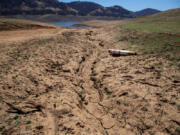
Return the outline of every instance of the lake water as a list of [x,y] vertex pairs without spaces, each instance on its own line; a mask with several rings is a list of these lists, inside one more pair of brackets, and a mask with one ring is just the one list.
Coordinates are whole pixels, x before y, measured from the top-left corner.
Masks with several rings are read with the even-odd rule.
[[77,21],[60,21],[58,22],[46,22],[49,24],[57,25],[69,28],[79,29],[82,28],[87,28],[87,26],[76,27],[72,26],[75,24],[79,24],[81,22]]

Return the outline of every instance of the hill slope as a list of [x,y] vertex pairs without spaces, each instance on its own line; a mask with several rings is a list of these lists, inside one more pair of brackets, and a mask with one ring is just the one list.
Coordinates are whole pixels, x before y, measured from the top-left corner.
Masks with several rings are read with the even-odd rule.
[[104,7],[98,4],[91,2],[70,2],[72,3],[67,3],[67,5],[73,9],[77,10],[78,11],[78,15],[82,15],[83,16],[87,15],[91,12],[98,9],[104,9]]
[[0,5],[0,14],[1,16],[12,15],[43,15],[48,14],[65,15],[69,15],[88,16],[107,16],[112,17],[131,18],[137,16],[147,15],[152,14],[158,12],[156,11],[151,9],[147,9],[139,12],[134,13],[123,8],[119,6],[108,7],[104,7],[96,3],[90,2],[76,2],[66,3],[60,2],[57,0],[1,0]]
[[161,12],[161,11],[154,9],[149,8],[139,11],[133,13],[137,16],[145,16],[155,14]]
[[120,39],[124,41],[130,42],[133,44],[138,44],[137,48],[141,48],[141,52],[145,52],[145,54],[153,55],[157,55],[158,56],[163,57],[171,62],[171,64],[177,65],[180,69],[180,50],[179,46],[180,42],[180,27],[179,29],[180,21],[180,9],[173,9],[175,10],[170,10],[153,15],[149,16],[141,17],[142,18],[133,19],[133,21],[127,21],[127,23],[120,28],[122,28],[121,33]]
[[133,16],[132,12],[128,11],[128,10],[123,8],[119,6],[108,7],[104,7],[96,3],[90,2],[73,2],[66,4],[73,9],[77,10],[78,11],[78,15],[87,16],[87,15],[94,16],[103,16],[120,17],[133,17]]
[[72,9],[68,7],[65,3],[62,3],[56,0],[14,0],[1,0],[0,5],[0,15],[8,15],[25,14],[37,15],[42,14],[61,14],[59,15],[73,14],[73,15],[77,13]]
[[37,22],[29,21],[25,20],[13,19],[6,19],[2,18],[1,20],[0,18],[0,32],[3,31],[19,30],[27,30],[36,29],[40,29],[45,28],[43,29],[47,28],[46,29],[50,28],[54,28],[54,26],[50,26],[50,25]]

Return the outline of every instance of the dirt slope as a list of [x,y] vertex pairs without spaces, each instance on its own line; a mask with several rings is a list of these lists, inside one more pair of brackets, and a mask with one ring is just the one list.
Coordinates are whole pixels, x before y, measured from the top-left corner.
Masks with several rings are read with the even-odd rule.
[[115,35],[119,22],[100,22],[102,27],[76,30],[65,29],[56,31],[50,35],[31,37],[22,42],[11,43],[4,45],[4,43],[0,43],[0,53],[1,57],[0,62],[0,133],[4,135],[32,134],[53,135],[64,135],[66,134],[85,135],[89,134],[94,135],[114,135],[155,134],[159,135],[166,134],[179,134],[180,119],[179,114],[180,108],[179,103],[179,89],[180,83],[177,79],[180,77],[179,73],[175,67],[170,69],[167,66],[168,62],[161,58],[157,57],[141,56],[143,55],[120,57],[111,57],[106,50],[110,48],[127,49],[132,46],[123,42],[115,41]]

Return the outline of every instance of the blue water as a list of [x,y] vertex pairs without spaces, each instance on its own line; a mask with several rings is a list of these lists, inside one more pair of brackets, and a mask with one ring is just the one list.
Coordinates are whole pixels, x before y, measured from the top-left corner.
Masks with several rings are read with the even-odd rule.
[[73,28],[77,29],[82,28],[87,28],[85,26],[79,27],[75,27],[72,25],[80,23],[79,21],[60,21],[58,22],[48,22],[48,24],[58,25],[61,26],[69,28]]

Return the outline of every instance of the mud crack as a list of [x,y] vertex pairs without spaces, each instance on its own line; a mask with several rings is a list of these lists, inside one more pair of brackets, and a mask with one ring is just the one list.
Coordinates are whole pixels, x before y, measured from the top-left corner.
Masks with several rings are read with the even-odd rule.
[[25,110],[21,109],[24,107],[18,107],[10,103],[4,101],[10,108],[11,109],[6,111],[9,113],[13,113],[22,114],[28,114],[38,112],[42,112],[42,110],[44,107],[40,105],[37,105],[33,103],[27,103],[31,105],[32,106],[27,106],[25,107],[31,110],[27,111],[29,110]]

